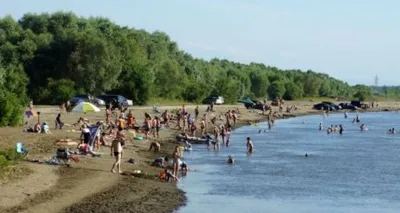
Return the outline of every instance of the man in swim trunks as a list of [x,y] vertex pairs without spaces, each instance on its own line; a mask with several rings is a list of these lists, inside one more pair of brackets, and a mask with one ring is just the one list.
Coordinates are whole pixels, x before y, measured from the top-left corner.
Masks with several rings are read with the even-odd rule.
[[119,173],[122,173],[120,166],[121,162],[122,153],[123,149],[123,145],[120,143],[122,142],[121,138],[118,138],[118,137],[112,142],[111,147],[111,156],[115,155],[114,156],[116,161],[115,162],[112,167],[111,172],[116,173],[114,169],[117,167]]

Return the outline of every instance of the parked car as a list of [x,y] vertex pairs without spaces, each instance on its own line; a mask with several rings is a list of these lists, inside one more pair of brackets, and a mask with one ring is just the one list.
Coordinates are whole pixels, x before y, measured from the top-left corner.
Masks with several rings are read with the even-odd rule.
[[347,103],[340,103],[339,105],[343,108],[341,109],[356,110],[357,110],[357,107],[351,104]]
[[105,104],[107,108],[111,102],[111,109],[127,109],[128,106],[132,106],[133,105],[132,101],[120,95],[99,95],[101,96],[97,96],[97,98],[102,100],[106,103]]
[[224,104],[224,98],[221,96],[211,96],[207,97],[207,98],[203,100],[203,104],[209,104],[213,103],[217,105],[221,105]]
[[329,111],[335,110],[334,107],[328,104],[324,103],[318,103],[320,104],[316,104],[312,107],[315,109],[318,110],[331,110]]
[[106,103],[102,100],[95,97],[94,97],[87,95],[76,95],[71,99],[69,101],[72,106],[73,106],[79,102],[81,101],[88,102],[89,102],[95,105],[100,106],[104,106],[105,104]]
[[341,106],[333,103],[333,102],[324,101],[320,103],[331,105],[329,106],[334,107],[332,108],[336,110],[340,110],[343,108]]

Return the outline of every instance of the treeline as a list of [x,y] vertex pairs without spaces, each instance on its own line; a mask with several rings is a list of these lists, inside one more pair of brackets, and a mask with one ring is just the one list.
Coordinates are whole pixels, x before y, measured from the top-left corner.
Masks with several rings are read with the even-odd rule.
[[200,102],[209,95],[222,95],[227,103],[232,103],[244,96],[271,98],[281,97],[290,100],[306,97],[346,97],[354,95],[354,90],[346,83],[326,75],[309,70],[305,72],[298,70],[283,70],[257,63],[245,64],[237,63],[226,60],[214,59],[208,61],[196,58],[178,48],[177,43],[171,40],[167,34],[158,31],[151,33],[141,30],[117,25],[105,18],[98,17],[86,18],[79,17],[72,13],[59,12],[51,14],[26,14],[18,21],[9,16],[0,19],[0,125],[12,122],[8,118],[13,117],[22,110],[15,105],[24,104],[31,98],[36,104],[60,104],[78,93],[97,95],[105,93],[118,93],[132,100],[136,104],[144,104],[150,99],[155,97],[159,98],[185,100],[192,102]]

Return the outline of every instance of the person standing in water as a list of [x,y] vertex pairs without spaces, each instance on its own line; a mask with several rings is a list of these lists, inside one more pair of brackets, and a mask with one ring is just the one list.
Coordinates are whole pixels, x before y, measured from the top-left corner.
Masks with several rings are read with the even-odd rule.
[[319,130],[323,130],[323,122],[321,121],[319,125]]
[[177,177],[178,177],[179,165],[180,167],[179,163],[181,156],[180,150],[179,146],[176,146],[174,151],[172,155],[173,163],[173,175]]
[[339,125],[339,134],[342,135],[344,130],[342,125]]
[[348,117],[348,112],[345,112],[344,114],[344,118],[347,119]]
[[246,147],[247,145],[247,151],[249,154],[253,153],[254,146],[252,142],[250,137],[247,137],[247,142]]

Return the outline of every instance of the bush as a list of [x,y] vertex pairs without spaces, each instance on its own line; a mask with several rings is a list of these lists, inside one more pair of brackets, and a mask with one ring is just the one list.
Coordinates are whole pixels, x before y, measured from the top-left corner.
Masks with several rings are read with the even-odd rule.
[[2,167],[6,167],[14,164],[17,160],[22,158],[22,155],[18,154],[15,149],[7,149],[5,150],[0,150],[0,168]]
[[0,95],[0,126],[14,126],[21,125],[23,122],[23,106],[19,98],[16,94],[8,92],[6,92],[2,95]]

